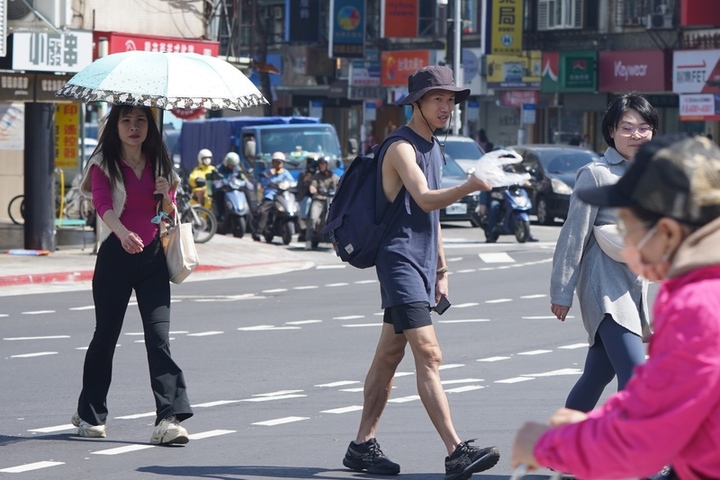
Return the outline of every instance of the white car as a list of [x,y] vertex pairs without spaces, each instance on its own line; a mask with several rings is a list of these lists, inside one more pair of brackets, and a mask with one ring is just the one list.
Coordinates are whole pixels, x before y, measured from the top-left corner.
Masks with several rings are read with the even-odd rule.
[[444,145],[444,152],[448,154],[465,172],[469,172],[474,169],[478,160],[484,153],[476,141],[468,137],[457,135],[448,135],[446,139],[444,134],[438,134],[437,137],[441,144]]

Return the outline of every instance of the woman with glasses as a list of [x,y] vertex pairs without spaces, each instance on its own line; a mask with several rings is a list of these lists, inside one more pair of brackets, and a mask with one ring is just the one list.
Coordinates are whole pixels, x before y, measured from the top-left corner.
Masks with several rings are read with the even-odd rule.
[[650,103],[640,94],[630,93],[618,97],[608,105],[602,124],[602,133],[609,147],[599,161],[586,165],[578,171],[574,191],[570,199],[569,213],[560,233],[555,250],[551,279],[551,312],[561,321],[565,320],[573,303],[573,294],[577,294],[583,324],[588,334],[589,347],[583,373],[567,397],[565,408],[587,412],[595,407],[607,385],[617,376],[618,390],[622,390],[632,375],[634,367],[645,362],[645,351],[643,343],[649,336],[647,297],[647,281],[634,273],[624,263],[614,260],[602,250],[592,227],[616,223],[616,210],[612,208],[593,206],[578,199],[575,192],[585,189],[615,184],[629,166],[641,145],[651,140],[657,131],[658,115]]

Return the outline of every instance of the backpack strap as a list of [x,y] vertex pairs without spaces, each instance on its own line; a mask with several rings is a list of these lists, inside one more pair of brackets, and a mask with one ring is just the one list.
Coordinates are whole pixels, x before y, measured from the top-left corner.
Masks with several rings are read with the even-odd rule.
[[376,185],[376,222],[388,216],[390,211],[395,212],[404,201],[407,191],[404,184],[391,204],[390,204],[384,194],[382,183],[382,167],[385,153],[392,143],[401,140],[405,140],[412,146],[416,153],[416,158],[418,153],[413,142],[414,138],[406,131],[406,127],[400,127],[388,135],[380,144],[373,147],[373,151],[378,162],[377,168]]

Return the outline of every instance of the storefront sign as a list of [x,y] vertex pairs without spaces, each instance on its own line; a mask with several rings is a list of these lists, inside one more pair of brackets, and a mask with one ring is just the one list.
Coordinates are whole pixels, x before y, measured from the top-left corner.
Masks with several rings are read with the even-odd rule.
[[369,61],[353,60],[350,66],[349,79],[349,84],[353,87],[376,86],[380,86],[381,84],[380,61]]
[[536,105],[538,98],[538,91],[536,90],[525,91],[517,90],[511,91],[503,91],[502,98],[503,105],[511,107],[520,107],[526,104],[531,104]]
[[554,93],[558,92],[560,87],[559,80],[559,52],[543,52],[542,56],[541,79],[541,93]]
[[720,94],[683,94],[679,96],[680,102],[680,121],[711,121],[720,120]]
[[593,51],[569,51],[569,52],[559,52],[560,80],[560,91],[565,92],[593,92],[597,91],[597,52]]
[[352,87],[348,87],[348,99],[353,100],[380,99],[385,98],[385,89],[382,87],[354,87],[350,86]]
[[331,15],[330,24],[330,36],[328,56],[332,58],[364,58],[365,22],[366,13],[364,0],[330,0],[330,11]]
[[[100,32],[96,31],[93,35],[96,47],[101,38],[107,40],[109,54],[135,50],[157,52],[178,52],[195,53],[213,56],[217,56],[219,51],[219,42],[206,41],[189,39],[129,34],[113,32]],[[97,51],[95,51],[95,57],[97,57]]]
[[720,93],[720,50],[695,50],[691,51],[677,51],[673,52],[673,65],[672,78],[673,84],[672,91],[675,93]]
[[430,65],[430,54],[429,50],[407,50],[403,51],[385,51],[381,52],[381,85],[386,86],[399,86],[406,87],[409,75],[413,73],[418,69],[425,66]]
[[0,73],[0,101],[4,102],[19,101],[34,101],[33,92],[35,75],[31,74],[7,73]]
[[93,61],[92,49],[92,32],[80,31],[69,31],[60,33],[44,32],[22,33],[13,33],[13,40],[12,66],[13,70],[27,71],[78,72]]
[[56,105],[55,110],[55,163],[56,167],[66,170],[78,170],[78,144],[80,105],[77,103],[64,103]]
[[507,90],[531,90],[540,88],[541,74],[541,60],[542,56],[540,51],[524,52],[523,56],[489,55],[486,57],[487,65],[487,84],[488,88]]
[[383,7],[381,21],[381,34],[382,38],[414,38],[418,37],[418,2],[405,0],[382,0]]
[[487,31],[491,31],[488,53],[499,55],[519,55],[523,52],[522,37],[522,23],[523,19],[522,8],[523,0],[493,0],[488,2],[488,8],[491,9],[488,19]]
[[624,92],[628,91],[649,92],[664,92],[670,90],[670,58],[661,50],[639,50],[635,51],[601,51],[599,55],[598,67],[599,75],[599,92]]

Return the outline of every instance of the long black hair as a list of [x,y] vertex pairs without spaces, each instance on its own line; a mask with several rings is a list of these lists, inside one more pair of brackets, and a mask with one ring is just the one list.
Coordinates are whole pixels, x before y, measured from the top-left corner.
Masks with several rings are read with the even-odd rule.
[[93,156],[97,153],[101,153],[112,185],[123,185],[124,181],[120,165],[122,150],[122,144],[118,132],[119,119],[136,107],[145,114],[148,122],[148,129],[147,136],[141,147],[141,151],[145,154],[152,167],[153,174],[163,176],[170,179],[173,166],[170,156],[164,143],[151,109],[147,107],[137,107],[130,105],[117,105],[112,107],[106,119],[95,150]]
[[657,133],[659,122],[659,118],[655,109],[645,97],[635,92],[631,92],[622,95],[610,102],[605,112],[602,123],[602,132],[605,142],[610,146],[615,148],[615,142],[611,135],[617,128],[619,121],[626,112],[631,109],[637,111],[651,127],[654,137]]

